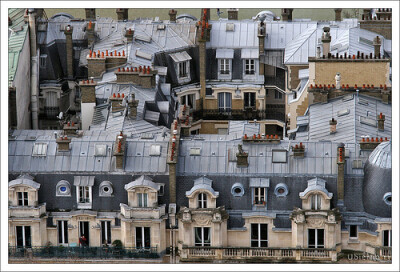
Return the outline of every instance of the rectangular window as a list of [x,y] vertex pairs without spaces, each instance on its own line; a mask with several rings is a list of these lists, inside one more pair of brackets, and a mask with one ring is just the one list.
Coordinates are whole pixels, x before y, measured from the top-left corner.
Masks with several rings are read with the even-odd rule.
[[255,60],[253,59],[246,59],[245,62],[245,74],[247,75],[251,75],[255,74]]
[[351,238],[357,238],[358,236],[357,232],[358,228],[357,225],[350,225],[349,236]]
[[231,93],[223,92],[219,93],[218,94],[218,107],[220,112],[230,112],[232,105],[231,107],[232,102]]
[[195,94],[188,94],[190,95],[185,95],[181,96],[181,105],[186,105],[190,107],[190,109],[195,109]]
[[324,248],[324,229],[308,229],[308,247],[311,248]]
[[18,192],[18,206],[28,206],[28,193],[26,192]]
[[79,203],[91,203],[90,191],[90,187],[88,186],[79,186]]
[[199,193],[198,196],[198,208],[207,208],[207,195],[204,193]]
[[147,193],[139,193],[137,194],[138,198],[138,207],[147,207]]
[[383,233],[383,246],[387,247],[391,247],[392,245],[392,230],[384,230]]
[[320,210],[321,208],[321,196],[319,194],[315,194],[311,196],[311,209],[314,210]]
[[61,245],[67,245],[68,243],[68,221],[58,221],[57,225],[58,231],[58,244]]
[[46,68],[47,55],[40,55],[40,68]]
[[89,222],[87,221],[79,221],[79,242],[81,246],[89,246]]
[[195,230],[195,246],[200,246],[202,247],[211,246],[210,232],[210,228],[208,227],[196,227]]
[[108,245],[111,244],[111,221],[101,221],[101,241],[103,245],[108,244]]
[[229,64],[230,60],[228,59],[220,59],[220,74],[230,74],[230,69]]
[[282,99],[283,95],[280,91],[276,90],[275,91],[275,99],[280,100]]
[[251,224],[251,247],[268,247],[268,224]]
[[259,205],[265,205],[265,188],[259,187],[255,187],[254,190],[254,204]]
[[252,108],[254,109],[256,105],[256,93],[251,93],[247,92],[245,93],[244,94],[244,107],[247,108]]
[[187,62],[185,61],[183,62],[179,62],[179,77],[185,77],[189,76],[186,74],[188,74],[187,67]]
[[31,247],[31,227],[29,226],[16,226],[16,237],[17,247]]
[[287,161],[287,151],[285,150],[273,150],[272,153],[272,162],[275,163],[286,163]]
[[136,247],[139,248],[150,248],[150,227],[136,227]]

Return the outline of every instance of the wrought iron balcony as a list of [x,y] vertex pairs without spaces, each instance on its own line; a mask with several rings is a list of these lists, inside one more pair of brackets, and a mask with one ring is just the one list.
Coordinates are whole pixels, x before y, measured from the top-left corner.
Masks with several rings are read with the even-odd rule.
[[271,120],[276,120],[280,121],[285,122],[285,114],[274,109],[262,110],[255,110],[251,108],[245,109],[212,109],[200,110],[193,112],[194,121],[199,119],[208,120],[255,120],[253,119],[262,120],[266,119]]

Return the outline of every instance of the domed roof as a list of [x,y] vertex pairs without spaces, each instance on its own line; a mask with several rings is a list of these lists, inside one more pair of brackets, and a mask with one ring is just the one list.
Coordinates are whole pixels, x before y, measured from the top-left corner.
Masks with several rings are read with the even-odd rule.
[[268,10],[264,10],[266,11],[262,11],[258,13],[255,17],[256,20],[265,21],[265,20],[268,21],[273,21],[275,17],[276,17],[274,13]]
[[391,141],[387,141],[389,142],[384,142],[378,145],[375,149],[370,155],[368,160],[370,164],[377,166],[377,167],[391,169],[391,157],[392,159],[391,152]]

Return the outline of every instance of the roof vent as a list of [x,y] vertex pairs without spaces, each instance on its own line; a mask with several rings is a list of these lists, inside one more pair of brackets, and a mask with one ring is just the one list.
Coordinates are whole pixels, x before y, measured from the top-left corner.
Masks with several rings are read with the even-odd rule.
[[200,156],[201,150],[201,148],[190,148],[190,156]]
[[234,31],[235,27],[235,24],[233,23],[227,23],[226,26],[226,31]]
[[350,111],[349,109],[345,109],[345,110],[338,111],[337,114],[338,117],[347,115],[351,112]]
[[103,156],[103,157],[107,155],[107,145],[103,144],[95,144],[95,156]]
[[150,156],[160,156],[161,154],[161,146],[159,145],[151,145],[150,148]]
[[360,123],[374,127],[377,127],[377,124],[376,120],[362,116],[360,116]]
[[151,54],[141,51],[138,49],[137,51],[136,49],[136,54],[134,54],[138,57],[145,58],[143,59],[151,60],[152,58],[152,54]]
[[136,40],[143,41],[149,43],[151,42],[151,37],[146,35],[135,34],[135,36],[134,36]]
[[165,30],[165,25],[164,24],[160,24],[157,26],[157,30]]
[[47,153],[47,143],[35,143],[33,149],[32,156],[40,156],[45,157]]

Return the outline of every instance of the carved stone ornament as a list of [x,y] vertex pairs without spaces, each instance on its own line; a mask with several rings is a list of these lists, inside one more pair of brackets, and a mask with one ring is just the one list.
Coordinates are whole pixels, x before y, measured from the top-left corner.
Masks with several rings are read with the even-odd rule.
[[307,222],[309,226],[310,227],[314,228],[323,227],[324,225],[324,221],[322,219],[318,218],[309,218],[308,220],[307,218]]
[[304,214],[298,214],[295,218],[294,220],[296,224],[300,223],[304,223],[305,219],[305,218]]
[[219,221],[217,222],[221,221],[221,214],[219,213],[215,213],[213,216],[213,221]]
[[209,225],[211,221],[212,217],[210,215],[202,214],[196,214],[194,218],[195,222],[199,225]]
[[328,222],[331,223],[335,223],[336,222],[336,218],[334,214],[330,214],[328,217]]
[[183,218],[182,216],[183,221],[190,221],[191,219],[191,215],[189,211],[185,211],[183,214]]

